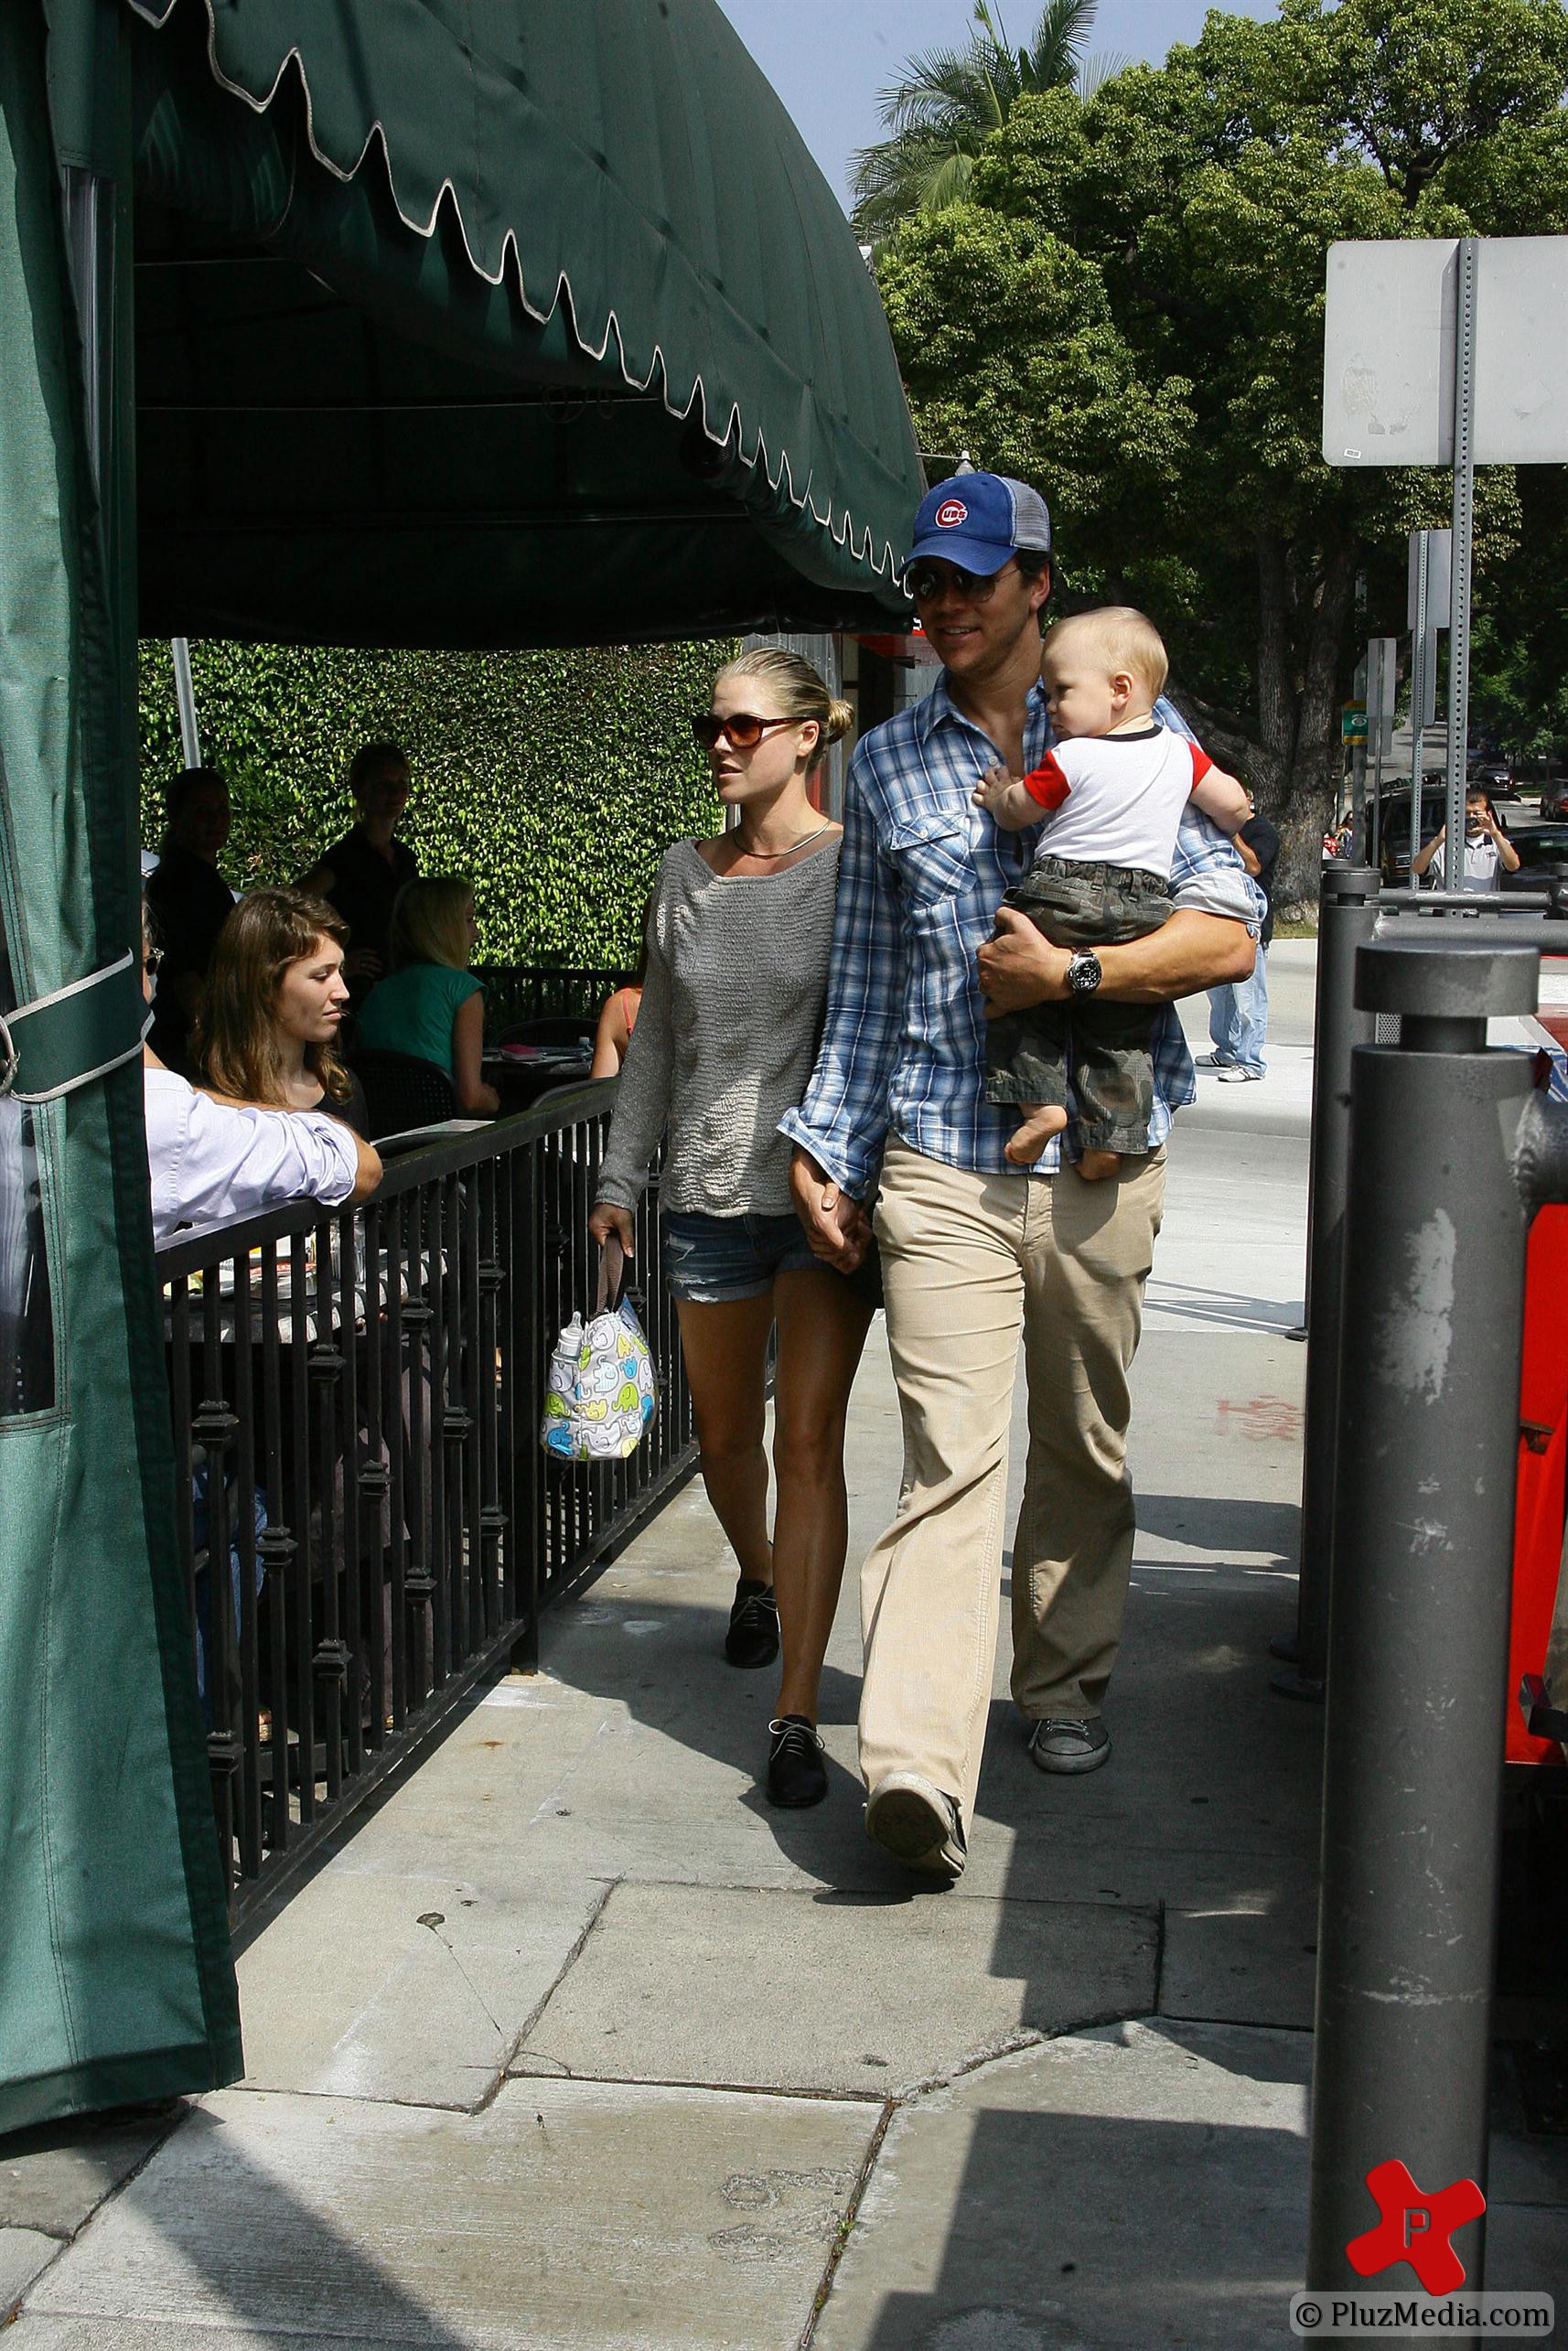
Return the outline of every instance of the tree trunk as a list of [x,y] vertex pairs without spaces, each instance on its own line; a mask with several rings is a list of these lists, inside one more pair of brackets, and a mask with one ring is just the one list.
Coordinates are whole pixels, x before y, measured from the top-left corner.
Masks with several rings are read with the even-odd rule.
[[1316,904],[1323,834],[1331,820],[1341,760],[1338,695],[1359,550],[1352,538],[1335,542],[1312,564],[1309,594],[1302,595],[1302,550],[1276,534],[1260,533],[1257,542],[1259,600],[1255,682],[1257,715],[1251,722],[1178,691],[1175,699],[1211,754],[1239,772],[1281,834],[1282,850],[1275,886],[1276,901]]
[[1347,538],[1331,545],[1323,559],[1310,617],[1305,616],[1303,671],[1290,772],[1275,821],[1283,843],[1275,896],[1316,904],[1320,875],[1322,839],[1332,817],[1342,761],[1338,687],[1353,601],[1359,550],[1354,540]]

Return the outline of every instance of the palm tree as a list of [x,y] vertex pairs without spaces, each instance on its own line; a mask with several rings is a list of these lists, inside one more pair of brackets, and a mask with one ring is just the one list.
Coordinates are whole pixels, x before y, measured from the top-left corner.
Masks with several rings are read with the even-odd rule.
[[[903,80],[881,92],[878,110],[889,138],[857,154],[853,160],[854,220],[863,237],[884,237],[902,218],[963,199],[975,160],[986,140],[1004,125],[1018,97],[1051,88],[1088,86],[1082,50],[1096,11],[1097,0],[1047,0],[1028,47],[1014,48],[990,0],[975,0],[976,32],[963,49],[932,49],[907,59]],[[1117,61],[1097,59],[1091,79],[1097,82]]]

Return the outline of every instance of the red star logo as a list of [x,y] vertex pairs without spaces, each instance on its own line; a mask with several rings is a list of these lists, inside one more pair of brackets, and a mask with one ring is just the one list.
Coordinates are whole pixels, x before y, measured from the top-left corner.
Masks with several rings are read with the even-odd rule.
[[1359,2275],[1370,2278],[1402,2262],[1409,2263],[1426,2294],[1436,2296],[1452,2293],[1464,2284],[1466,2273],[1450,2241],[1456,2229],[1484,2213],[1487,2200],[1476,2182],[1464,2177],[1432,2195],[1423,2195],[1404,2163],[1393,2159],[1373,2166],[1365,2182],[1382,2215],[1377,2226],[1351,2241],[1346,2248],[1347,2258]]

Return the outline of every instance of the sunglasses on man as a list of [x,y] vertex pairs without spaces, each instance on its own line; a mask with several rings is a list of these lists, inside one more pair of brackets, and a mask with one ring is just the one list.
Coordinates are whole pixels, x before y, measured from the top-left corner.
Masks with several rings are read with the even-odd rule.
[[992,574],[979,574],[950,563],[922,563],[911,566],[905,576],[906,590],[917,604],[934,602],[949,591],[961,601],[983,606],[992,599],[1001,577],[1014,566],[1011,559]]
[[693,731],[697,742],[706,750],[714,750],[722,737],[726,737],[735,749],[745,751],[756,748],[767,732],[774,728],[802,724],[799,719],[785,717],[765,718],[755,714],[740,712],[723,716],[713,713],[697,714],[692,719]]

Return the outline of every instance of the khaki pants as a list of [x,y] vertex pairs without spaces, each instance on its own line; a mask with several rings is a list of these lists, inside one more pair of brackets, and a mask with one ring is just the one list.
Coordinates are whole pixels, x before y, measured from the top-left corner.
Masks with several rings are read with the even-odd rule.
[[1029,1401],[1029,1457],[1013,1560],[1014,1698],[1028,1718],[1098,1712],[1120,1644],[1135,1523],[1125,1465],[1129,1372],[1140,1333],[1143,1292],[1160,1221],[1165,1154],[1128,1161],[1121,1177],[1089,1185],[1069,1168],[1048,1179],[956,1170],[892,1140],[886,1150],[875,1222],[883,1261],[889,1349],[901,1402],[905,1451],[898,1514],[867,1557],[861,1580],[865,1674],[859,1756],[868,1787],[894,1769],[915,1769],[959,1800],[967,1830],[980,1766],[994,1663],[1009,1426],[1022,1324]]

